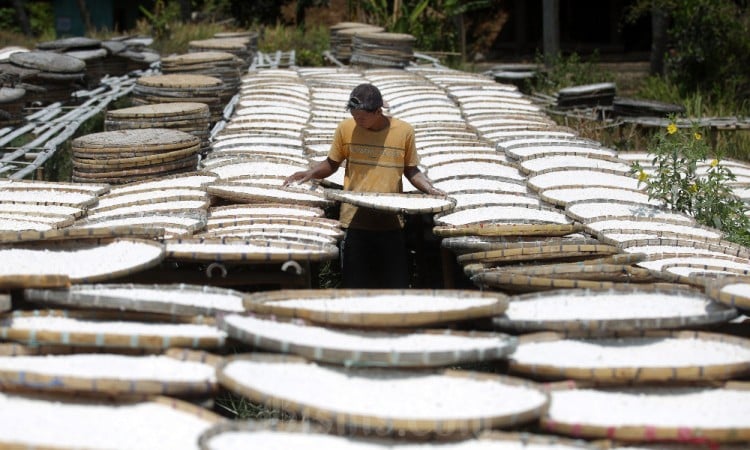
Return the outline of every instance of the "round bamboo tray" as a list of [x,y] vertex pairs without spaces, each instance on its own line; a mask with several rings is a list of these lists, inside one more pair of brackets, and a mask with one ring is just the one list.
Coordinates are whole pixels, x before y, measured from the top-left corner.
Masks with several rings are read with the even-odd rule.
[[107,111],[107,120],[153,119],[163,120],[167,119],[188,117],[193,118],[208,116],[208,106],[202,103],[192,102],[156,104],[124,108]]
[[0,213],[31,215],[39,214],[46,215],[50,217],[56,216],[65,221],[71,218],[76,219],[85,213],[83,208],[46,204],[28,203],[4,201],[0,203]]
[[245,227],[246,228],[255,228],[260,230],[281,229],[296,229],[300,231],[322,235],[337,239],[343,238],[344,233],[340,226],[340,222],[332,219],[322,218],[309,218],[290,216],[271,216],[267,217],[255,218],[242,217],[238,218],[228,217],[213,218],[208,220],[207,231],[217,231],[221,229]]
[[[331,432],[341,432],[341,429],[327,429],[322,426],[308,422],[266,420],[262,421],[226,422],[215,425],[203,433],[199,439],[199,445],[202,450],[229,450],[237,448],[255,448],[274,445],[280,448],[310,449],[327,448],[334,448],[342,450],[403,450],[414,449],[413,444],[396,439],[382,436],[370,437],[361,436],[357,437],[332,435]],[[587,445],[584,441],[524,433],[514,433],[495,431],[485,431],[474,437],[453,442],[443,442],[437,435],[435,445],[419,444],[443,450],[459,450],[467,448],[496,448],[500,450],[602,450],[597,446]]]
[[96,206],[89,209],[89,211],[101,211],[118,207],[122,207],[141,204],[155,203],[169,201],[196,200],[206,200],[208,195],[205,190],[198,188],[162,188],[160,189],[149,190],[119,194],[110,194],[100,197]]
[[5,269],[0,275],[6,277],[16,277],[20,281],[26,280],[38,282],[48,276],[67,277],[71,283],[82,283],[100,281],[127,275],[152,267],[161,262],[165,254],[164,248],[161,244],[149,241],[133,239],[116,239],[103,245],[93,241],[80,242],[74,241],[67,241],[56,243],[45,243],[45,247],[0,247],[0,260],[4,261]]
[[523,181],[525,178],[514,165],[489,159],[485,160],[475,159],[466,159],[442,163],[431,166],[427,172],[431,180],[438,181],[462,175],[469,175],[490,174],[512,180]]
[[557,239],[554,237],[545,236],[544,238],[533,236],[487,236],[473,235],[449,237],[442,239],[440,247],[450,250],[457,255],[482,251],[486,251],[504,248],[513,245],[526,245],[526,243],[546,241],[559,243],[563,242],[572,243],[597,243],[595,240],[586,238],[578,234],[574,234]]
[[0,394],[8,415],[18,415],[13,420],[5,421],[1,429],[0,444],[3,448],[31,448],[49,450],[58,450],[80,448],[118,448],[125,447],[136,439],[140,447],[178,450],[196,447],[197,440],[201,433],[222,420],[219,416],[210,411],[187,402],[168,397],[134,398],[117,400],[87,399],[79,397],[6,394]]
[[326,214],[322,208],[299,205],[292,205],[284,203],[276,203],[270,202],[268,203],[241,205],[230,205],[213,207],[209,209],[209,218],[216,219],[226,217],[233,217],[239,219],[247,217],[251,218],[259,215],[264,217],[275,216],[323,217]]
[[162,237],[166,237],[171,233],[179,231],[189,234],[196,232],[205,228],[207,219],[204,212],[199,210],[195,212],[176,214],[169,211],[162,213],[147,213],[140,214],[136,213],[131,215],[107,217],[100,219],[79,221],[75,224],[76,229],[93,229],[95,234],[102,232],[106,235],[112,227],[116,230],[132,228],[138,230],[163,229]]
[[297,187],[277,187],[259,184],[231,182],[224,182],[222,183],[215,183],[208,187],[209,194],[235,202],[252,203],[284,202],[293,205],[301,205],[319,207],[326,207],[331,205],[332,201],[326,198],[323,193],[315,190],[305,189]]
[[531,157],[522,158],[518,163],[519,169],[527,175],[531,175],[551,169],[560,167],[582,169],[593,169],[597,170],[604,169],[611,170],[617,173],[626,174],[630,173],[630,166],[617,158],[599,155],[579,154],[573,152],[561,154],[545,154],[542,156],[535,155]]
[[597,143],[595,145],[585,142],[578,143],[574,142],[561,142],[557,144],[551,142],[547,144],[538,144],[520,145],[504,148],[504,142],[502,141],[497,144],[509,158],[518,160],[534,156],[538,156],[556,153],[569,153],[584,154],[607,157],[616,157],[616,152],[611,149],[603,147]]
[[714,242],[703,242],[684,239],[657,238],[659,239],[637,240],[623,243],[619,246],[623,252],[634,253],[644,253],[649,255],[649,259],[655,259],[655,255],[666,254],[679,254],[687,256],[704,256],[708,255],[725,256],[730,256],[744,258],[750,258],[750,251],[745,247],[728,241]]
[[20,392],[78,393],[109,396],[128,395],[139,395],[204,396],[214,394],[218,389],[214,371],[222,358],[214,357],[214,364],[178,359],[169,355],[132,356],[101,353],[84,353],[83,354],[20,356],[0,356],[0,380],[5,390]]
[[450,225],[454,226],[488,224],[508,224],[521,223],[542,225],[547,224],[568,225],[571,221],[564,214],[555,209],[544,206],[537,206],[525,204],[516,205],[508,204],[490,205],[478,205],[466,208],[455,209],[451,212],[438,214],[434,218],[436,225]]
[[578,381],[625,385],[636,384],[703,382],[727,380],[743,376],[750,372],[750,340],[743,338],[719,334],[691,331],[648,331],[618,333],[616,337],[602,338],[578,338],[550,332],[524,335],[520,338],[518,347],[509,359],[511,371],[519,375],[561,380],[570,379]]
[[97,202],[97,195],[89,192],[62,190],[55,189],[54,187],[43,189],[28,188],[20,186],[0,186],[0,203],[10,202],[40,205],[57,205],[83,209]]
[[708,296],[714,300],[730,306],[746,310],[750,310],[750,278],[744,276],[707,281],[705,291]]
[[91,228],[81,228],[73,227],[43,231],[37,231],[29,230],[17,232],[0,232],[0,243],[4,244],[41,241],[53,241],[76,240],[81,241],[85,239],[118,238],[125,238],[148,239],[160,238],[164,236],[164,229],[153,226],[149,227],[127,226],[111,226],[113,227]]
[[529,275],[521,273],[511,273],[495,271],[487,271],[471,276],[471,281],[476,285],[482,289],[490,288],[500,290],[507,293],[525,293],[546,291],[560,289],[583,289],[602,290],[611,289],[621,285],[627,285],[627,282],[600,281],[596,280],[561,278],[554,278],[549,276]]
[[223,347],[226,335],[206,319],[201,323],[148,322],[129,320],[123,320],[124,314],[120,313],[118,315],[80,311],[53,311],[18,311],[0,317],[0,335],[2,339],[33,345],[57,345],[77,347],[88,347],[138,349],[166,349],[172,347],[197,348],[202,349]]
[[197,261],[212,262],[216,261],[240,263],[278,263],[292,260],[313,261],[322,261],[336,259],[339,255],[338,247],[331,245],[310,245],[272,241],[254,240],[239,238],[209,238],[207,239],[175,239],[165,241],[167,259],[181,261]]
[[637,265],[658,275],[664,273],[664,269],[668,267],[682,266],[702,268],[714,267],[718,267],[722,270],[732,271],[740,275],[750,270],[750,265],[746,258],[740,258],[724,255],[706,255],[684,254],[663,254],[659,255],[650,255],[648,259],[643,261],[639,261]]
[[256,313],[305,319],[315,323],[338,326],[377,328],[378,327],[413,327],[453,322],[494,316],[502,313],[507,306],[507,297],[500,293],[485,293],[462,290],[362,290],[319,289],[317,290],[288,290],[250,294],[245,300],[245,308]]
[[210,201],[206,199],[201,199],[197,200],[169,201],[126,206],[88,213],[86,220],[97,221],[104,219],[110,219],[118,217],[127,217],[142,216],[150,214],[167,214],[177,216],[188,214],[192,215],[199,214],[203,214],[207,211]]
[[569,259],[573,258],[582,259],[605,255],[610,255],[618,253],[618,248],[610,245],[592,243],[578,244],[574,243],[568,244],[561,242],[556,243],[550,242],[531,242],[526,245],[519,245],[495,250],[483,251],[460,255],[456,258],[460,265],[479,262],[488,263],[501,263],[546,259]]
[[578,331],[595,335],[604,335],[622,331],[685,328],[724,323],[736,317],[737,311],[733,308],[714,302],[704,294],[680,285],[669,287],[640,285],[631,287],[619,287],[611,290],[595,291],[583,289],[564,289],[532,294],[526,294],[512,297],[504,316],[494,317],[493,322],[498,329],[524,332],[533,331]]
[[551,392],[551,407],[541,420],[542,428],[550,432],[578,437],[611,439],[632,442],[646,442],[665,441],[691,443],[746,442],[750,437],[750,423],[748,419],[747,408],[750,391],[744,388],[719,387],[646,388],[570,389]]
[[356,206],[373,209],[381,211],[402,213],[409,214],[417,214],[438,213],[452,210],[456,204],[455,200],[448,197],[434,195],[420,194],[396,194],[342,191],[330,189],[326,189],[324,192],[325,197],[331,200],[352,204]]
[[669,279],[674,278],[675,282],[691,285],[700,288],[704,288],[707,282],[714,279],[720,279],[725,278],[736,279],[739,277],[746,277],[750,274],[750,270],[742,270],[719,266],[708,266],[697,264],[693,265],[689,264],[674,263],[676,264],[667,264],[663,266],[662,273],[667,274],[664,278]]
[[198,138],[189,134],[176,130],[153,128],[150,129],[109,131],[89,134],[72,140],[72,147],[74,152],[102,154],[118,154],[122,152],[146,153],[157,153],[194,146],[198,144]]
[[218,326],[230,336],[255,348],[278,353],[289,353],[311,360],[351,367],[437,367],[496,360],[506,357],[515,347],[515,338],[500,333],[468,332],[459,332],[448,330],[410,331],[399,332],[389,331],[366,331],[351,329],[335,329],[312,325],[298,319],[282,320],[270,317],[230,314],[218,318]]
[[539,196],[543,200],[558,206],[565,206],[570,203],[580,201],[584,201],[607,200],[637,203],[658,206],[660,203],[656,200],[651,200],[646,192],[641,190],[637,190],[605,186],[568,186],[566,187],[560,187],[544,189],[539,192]]
[[524,181],[516,180],[488,175],[458,175],[440,180],[432,180],[434,186],[448,193],[470,190],[481,190],[508,193],[528,193],[529,191]]
[[543,224],[500,224],[487,223],[483,224],[475,224],[452,226],[437,226],[433,227],[433,232],[436,236],[443,237],[466,236],[563,236],[579,232],[583,230],[583,226],[579,224],[567,224],[563,225]]
[[268,158],[262,158],[252,159],[248,158],[243,160],[231,160],[225,163],[211,168],[210,172],[222,179],[249,174],[254,174],[288,176],[298,171],[309,169],[307,165],[292,164],[287,160],[280,160]]
[[73,308],[83,308],[106,309],[164,314],[172,316],[215,315],[222,313],[244,312],[243,300],[244,295],[237,291],[222,288],[184,284],[95,284],[74,286],[64,290],[56,289],[26,289],[23,296],[26,300],[43,305]]
[[184,188],[205,189],[205,187],[217,179],[216,175],[200,172],[184,172],[174,175],[160,177],[139,182],[134,182],[112,187],[109,195],[122,195],[128,193],[132,193],[146,191],[154,191],[159,189],[176,188]]
[[[637,178],[621,174],[615,171],[609,171],[605,169],[594,170],[592,169],[559,169],[560,168],[540,172],[532,176],[527,179],[527,184],[530,189],[539,192],[549,189],[554,188],[577,186],[589,187],[594,186],[605,186],[635,190],[639,189],[639,182]],[[573,186],[571,180],[575,180]]]
[[641,203],[633,202],[613,201],[615,200],[590,200],[571,202],[566,205],[565,211],[568,216],[578,221],[585,223],[591,222],[597,220],[602,220],[616,218],[624,218],[636,220],[653,220],[671,223],[696,224],[695,220],[689,216],[660,206],[652,206]]
[[454,192],[450,194],[450,198],[454,199],[456,203],[455,208],[463,209],[478,206],[484,204],[505,204],[510,205],[527,204],[531,206],[541,206],[542,204],[538,197],[531,195],[516,193],[507,193],[487,191],[468,190],[461,192]]
[[[514,378],[475,372],[449,371],[420,371],[369,369],[334,369],[310,363],[302,358],[257,354],[229,358],[217,372],[221,385],[254,401],[295,413],[301,413],[314,420],[361,430],[379,430],[387,432],[460,434],[465,435],[493,427],[514,426],[534,420],[548,408],[548,397],[535,384]],[[300,383],[312,383],[317,389],[295,389]]]

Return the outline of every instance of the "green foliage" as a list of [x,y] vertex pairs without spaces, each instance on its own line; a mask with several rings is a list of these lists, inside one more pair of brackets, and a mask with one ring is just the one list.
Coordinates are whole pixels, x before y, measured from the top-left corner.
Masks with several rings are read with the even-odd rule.
[[[594,54],[589,61],[583,61],[577,53],[573,53],[566,57],[560,54],[553,58],[546,70],[541,71],[532,83],[531,87],[533,91],[551,94],[563,88],[572,86],[589,84],[610,81],[614,79],[614,75],[597,65],[598,59],[598,55]],[[544,65],[544,56],[538,53],[535,58],[536,64],[543,68]]]
[[638,175],[639,183],[645,183],[649,198],[658,200],[670,209],[691,215],[701,224],[722,230],[730,240],[746,245],[750,242],[750,219],[746,214],[746,208],[743,202],[734,195],[730,183],[736,179],[730,169],[722,164],[718,155],[710,161],[708,169],[704,172],[699,170],[699,164],[707,161],[711,153],[711,149],[700,129],[694,125],[690,128],[678,128],[675,117],[671,117],[671,122],[667,128],[654,135],[649,150],[654,156],[652,162],[655,171],[649,175],[640,164],[636,163],[632,165],[632,172]]
[[174,1],[165,3],[165,0],[156,0],[152,12],[143,6],[138,7],[150,25],[151,29],[151,33],[155,39],[168,39],[170,35],[170,25],[179,21],[181,15],[179,3]]
[[[54,17],[52,4],[47,2],[25,2],[25,8],[33,35],[41,40],[54,39]],[[15,8],[8,7],[4,8],[0,8],[0,28],[6,32],[22,33]]]
[[296,63],[300,66],[321,66],[325,64],[322,56],[322,52],[329,48],[329,32],[327,27],[319,25],[305,28],[283,26],[278,24],[274,27],[268,27],[263,30],[262,37],[259,42],[259,50],[266,52],[270,52],[278,50],[287,51],[294,49],[296,54]]

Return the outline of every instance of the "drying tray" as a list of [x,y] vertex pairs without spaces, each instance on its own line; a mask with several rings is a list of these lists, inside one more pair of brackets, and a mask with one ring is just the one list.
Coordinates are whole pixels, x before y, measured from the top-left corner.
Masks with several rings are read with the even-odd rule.
[[5,391],[24,392],[77,393],[109,396],[143,394],[148,395],[196,396],[213,395],[219,389],[214,373],[223,358],[203,352],[199,355],[189,355],[181,349],[159,355],[137,356],[101,353],[87,353],[52,355],[0,356],[0,381]]
[[29,448],[49,450],[68,450],[86,448],[126,448],[132,445],[136,436],[139,448],[158,448],[164,450],[181,450],[196,448],[196,442],[201,433],[222,420],[220,416],[208,410],[178,399],[158,396],[152,397],[137,396],[133,398],[116,400],[88,399],[72,396],[65,396],[0,394],[4,410],[9,415],[17,413],[13,420],[4,420],[0,430],[0,445],[4,448]]
[[541,420],[542,429],[550,432],[578,437],[612,439],[621,441],[638,442],[670,441],[696,443],[741,442],[750,440],[750,390],[732,382],[725,387],[644,387],[597,389],[564,389],[551,391],[551,406]]
[[326,198],[323,193],[315,190],[296,187],[281,187],[259,184],[232,182],[222,182],[220,183],[214,183],[208,186],[208,193],[214,196],[237,202],[250,203],[266,203],[270,202],[285,203],[293,205],[303,205],[317,207],[327,207],[332,205],[332,201]]
[[427,367],[446,366],[497,360],[505,357],[515,349],[516,338],[500,333],[478,332],[466,332],[447,330],[395,331],[366,331],[354,329],[328,328],[308,323],[299,319],[285,319],[266,316],[228,314],[218,317],[217,325],[231,337],[250,345],[255,349],[278,353],[290,353],[310,360],[352,367]]
[[[591,169],[564,169],[559,168],[542,171],[528,178],[527,183],[528,187],[537,192],[556,187],[577,187],[606,186],[636,190],[639,188],[639,182],[637,178],[625,175],[621,173],[604,169],[595,170]],[[573,179],[575,184],[570,184]]]
[[452,225],[437,226],[433,227],[433,232],[436,236],[443,237],[474,236],[563,236],[570,234],[577,233],[583,230],[582,224],[567,224],[563,225],[543,224],[499,224],[485,223],[483,224],[474,224],[451,226]]
[[197,261],[212,262],[216,261],[240,263],[275,263],[293,260],[316,261],[332,260],[338,258],[339,252],[336,246],[328,244],[314,245],[227,237],[223,238],[191,239],[170,239],[165,241],[167,259],[182,261]]
[[73,227],[43,231],[27,230],[15,232],[0,232],[0,244],[40,241],[53,241],[95,239],[106,238],[127,238],[148,239],[161,238],[164,234],[164,230],[160,228],[152,226],[111,226],[113,227],[91,228],[81,228]]
[[643,190],[638,190],[606,186],[566,186],[546,189],[539,191],[540,198],[548,202],[558,206],[565,206],[570,203],[578,201],[609,200],[621,202],[637,203],[656,206],[660,205],[660,201],[649,199],[648,193]]
[[[567,288],[572,289],[581,289],[604,290],[614,288],[620,285],[627,285],[631,282],[627,280],[615,281],[581,278],[557,278],[552,276],[532,275],[499,270],[489,270],[471,276],[471,280],[474,284],[483,289],[487,288],[498,289],[505,292],[535,292]],[[617,266],[616,274],[621,274],[624,270]],[[597,269],[601,266],[587,266]]]
[[310,289],[305,290],[286,290],[249,294],[245,300],[245,309],[260,314],[270,314],[282,317],[295,317],[326,325],[354,327],[413,327],[453,322],[494,316],[502,313],[507,308],[507,296],[500,293],[487,293],[465,290],[432,290],[410,289],[406,290],[374,289],[361,290],[351,289]]
[[457,208],[451,212],[436,214],[434,220],[436,225],[450,225],[454,226],[488,224],[516,224],[520,223],[531,224],[548,224],[567,225],[573,222],[560,211],[550,207],[525,204],[485,204],[462,208]]
[[83,209],[97,202],[98,198],[96,194],[90,192],[67,189],[59,189],[52,187],[43,188],[23,185],[19,186],[14,185],[8,186],[0,185],[0,202],[5,202],[22,203],[40,205],[57,205]]
[[278,158],[266,157],[248,157],[232,159],[218,165],[212,167],[208,173],[214,174],[219,178],[223,179],[250,174],[263,175],[274,175],[287,177],[298,171],[309,169],[309,165],[293,164],[288,160]]
[[585,289],[562,289],[540,293],[526,294],[511,297],[505,314],[494,318],[493,323],[501,331],[527,332],[536,331],[578,331],[586,333],[604,335],[622,331],[686,328],[725,323],[736,317],[738,313],[734,308],[715,302],[702,293],[683,285],[662,286],[639,285],[598,291]]
[[459,175],[439,180],[432,180],[433,186],[448,193],[470,190],[481,190],[505,193],[528,193],[529,191],[524,181],[511,179],[489,175]]
[[[282,408],[291,413],[298,413],[317,421],[365,430],[412,433],[472,434],[489,428],[516,426],[533,420],[546,411],[549,397],[533,383],[520,379],[485,373],[450,370],[431,371],[413,370],[333,368],[315,364],[298,357],[261,354],[248,354],[228,358],[217,372],[220,384],[228,389],[252,400],[274,408]],[[295,386],[304,385],[317,387],[296,392]]]
[[[414,443],[408,441],[386,438],[382,436],[366,437],[339,436],[330,433],[344,431],[340,429],[327,429],[320,425],[306,422],[270,420],[258,421],[233,421],[216,424],[201,435],[198,442],[202,450],[233,450],[237,448],[260,448],[264,446],[277,446],[273,448],[293,448],[299,450],[334,448],[341,450],[415,450]],[[589,445],[582,441],[527,433],[514,433],[495,431],[485,431],[474,437],[453,442],[420,443],[418,448],[425,450],[464,450],[468,448],[493,448],[492,442],[497,442],[497,450],[602,450],[601,448]]]
[[175,102],[169,103],[155,104],[131,107],[107,111],[106,116],[106,120],[132,120],[153,119],[158,121],[165,120],[173,120],[178,117],[181,121],[183,117],[192,118],[208,117],[209,109],[207,105],[203,103],[191,102]]
[[677,282],[697,287],[702,289],[710,281],[716,279],[725,279],[723,278],[735,279],[739,277],[748,277],[750,271],[746,270],[738,270],[733,268],[717,266],[708,266],[684,264],[677,263],[675,264],[667,264],[661,269],[665,279],[674,280]]
[[606,169],[614,171],[621,174],[626,174],[630,172],[630,166],[621,160],[615,157],[572,152],[565,153],[547,153],[543,155],[534,155],[522,158],[518,163],[519,169],[527,175],[532,175],[553,168],[560,168],[593,169],[597,170]]
[[686,214],[680,213],[661,206],[645,204],[637,202],[619,201],[610,199],[600,200],[583,200],[567,203],[565,210],[566,214],[570,217],[584,223],[600,220],[619,218],[668,221],[672,223],[695,224],[695,220]]
[[484,236],[478,235],[456,236],[448,237],[441,240],[441,247],[451,251],[455,254],[461,254],[505,248],[509,245],[522,243],[539,242],[547,241],[559,243],[565,242],[570,243],[597,243],[597,241],[586,237],[580,234],[572,234],[561,237],[547,236],[521,236],[517,235],[507,236]]
[[711,242],[710,243],[685,239],[663,238],[656,239],[636,240],[622,243],[619,246],[623,252],[634,253],[645,253],[652,259],[659,255],[667,254],[701,256],[708,255],[729,256],[749,259],[750,255],[748,248],[729,241]]
[[141,217],[150,214],[156,215],[156,214],[177,216],[194,215],[203,215],[207,210],[211,200],[203,198],[198,200],[169,201],[143,204],[119,207],[97,211],[90,212],[86,217],[86,221],[99,221],[103,219],[111,219],[117,217]]
[[[718,230],[699,226],[684,226],[677,224],[660,224],[654,221],[652,225],[646,225],[643,221],[631,220],[615,220],[617,221],[607,221],[595,222],[592,227],[587,226],[590,233],[602,242],[612,245],[619,246],[630,241],[665,238],[678,239],[682,238],[691,241],[710,243],[717,243],[722,241],[723,235]],[[601,226],[611,226],[613,222],[617,222],[615,226],[633,224],[634,228],[620,228],[604,229],[600,231],[594,231],[594,227]],[[649,227],[656,229],[645,229]]]
[[563,259],[583,259],[619,253],[618,248],[611,245],[596,243],[567,243],[561,239],[556,242],[551,240],[535,241],[509,244],[503,248],[492,250],[469,253],[457,256],[458,263],[462,265],[478,262],[487,263],[502,263],[528,261]]
[[646,331],[642,332],[622,332],[613,337],[601,338],[582,338],[551,332],[528,334],[521,337],[517,349],[509,358],[511,371],[522,376],[540,377],[546,379],[570,379],[578,381],[625,385],[631,384],[704,382],[730,379],[744,376],[750,373],[750,340],[734,336],[694,331]]
[[251,218],[259,215],[264,217],[275,216],[323,217],[326,213],[322,208],[302,205],[294,205],[283,203],[272,203],[267,203],[218,206],[209,208],[209,218],[214,219],[229,217],[239,220],[246,217]]
[[98,204],[94,207],[89,208],[89,212],[102,211],[115,208],[141,204],[145,204],[172,201],[195,200],[208,200],[208,195],[205,190],[198,188],[164,188],[134,192],[129,192],[112,195],[108,194],[100,197]]
[[659,281],[661,278],[654,278],[648,270],[633,266],[627,263],[605,262],[590,260],[586,260],[581,262],[567,263],[502,266],[487,271],[486,273],[510,273],[526,275],[533,277],[546,277],[558,279],[604,281],[625,282],[648,282]]
[[[71,283],[81,283],[99,281],[123,276],[141,271],[159,264],[165,256],[164,247],[159,243],[145,240],[118,238],[100,242],[95,239],[88,239],[84,241],[72,240],[57,242],[45,242],[43,246],[0,246],[0,259],[5,269],[0,273],[2,277],[28,277],[30,281],[38,281],[46,276],[63,276],[69,278]],[[38,287],[33,285],[23,287]]]
[[390,193],[356,192],[327,189],[324,192],[325,197],[332,200],[381,211],[411,214],[421,214],[445,212],[453,209],[456,203],[454,199],[438,195]]
[[750,279],[746,276],[722,279],[712,280],[706,282],[705,292],[710,298],[727,305],[745,310],[750,310]]
[[56,216],[64,220],[80,217],[84,213],[84,209],[75,207],[64,206],[45,204],[28,203],[8,201],[0,201],[0,213],[19,214],[32,214],[40,213],[45,214],[51,217]]
[[243,299],[245,295],[235,290],[201,285],[176,284],[96,284],[72,286],[67,289],[25,289],[24,299],[42,305],[75,308],[87,308],[154,313],[176,316],[213,315],[224,313],[244,312]]
[[71,144],[74,154],[78,151],[85,154],[99,154],[103,157],[113,156],[117,158],[124,154],[135,156],[142,154],[146,155],[191,147],[199,144],[199,139],[192,135],[181,131],[163,128],[150,128],[148,129],[124,130],[109,131],[90,134],[74,139]]
[[217,329],[212,319],[200,317],[193,319],[195,323],[185,322],[149,321],[156,316],[140,313],[127,313],[111,311],[87,311],[37,310],[35,311],[18,311],[0,316],[0,337],[5,340],[10,340],[31,345],[59,345],[63,346],[138,349],[166,349],[172,347],[197,348],[202,349],[223,347],[226,334]]
[[308,232],[324,235],[333,238],[338,239],[343,237],[344,233],[338,221],[333,219],[329,219],[322,217],[277,216],[276,216],[269,216],[265,217],[243,217],[235,218],[229,217],[209,218],[206,227],[206,231],[218,231],[222,229],[227,229],[243,227],[246,228],[270,229],[274,228],[278,229],[282,228],[297,229]]
[[202,172],[184,172],[179,174],[161,177],[144,181],[129,183],[118,186],[112,187],[109,193],[112,195],[121,195],[127,193],[133,193],[143,191],[152,191],[164,188],[196,188],[205,189],[205,186],[211,183],[218,178],[214,175]]

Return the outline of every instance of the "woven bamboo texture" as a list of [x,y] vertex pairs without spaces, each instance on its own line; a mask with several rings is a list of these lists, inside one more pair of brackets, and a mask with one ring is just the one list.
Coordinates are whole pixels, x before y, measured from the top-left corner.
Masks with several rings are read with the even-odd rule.
[[[463,290],[364,290],[319,289],[315,290],[289,290],[251,294],[245,300],[246,309],[261,314],[271,314],[283,317],[292,317],[305,319],[315,323],[340,326],[377,328],[378,327],[412,327],[439,324],[494,316],[502,313],[507,307],[507,296],[500,293],[486,293]],[[356,303],[363,300],[385,302],[389,300],[398,302],[393,310],[369,310],[365,307],[358,309]],[[435,303],[441,300],[447,303],[436,307]],[[400,305],[400,311],[396,309]]]
[[324,192],[326,198],[333,200],[382,211],[412,214],[438,213],[451,210],[454,208],[456,201],[448,197],[423,194],[389,194],[360,192],[340,191],[327,188]]
[[179,261],[199,261],[210,262],[219,261],[239,263],[275,263],[293,260],[310,261],[324,261],[338,258],[338,247],[331,245],[307,245],[303,244],[235,238],[184,239],[173,239],[165,241],[166,249],[166,258]]
[[441,237],[466,236],[562,236],[579,232],[583,230],[583,226],[579,224],[500,224],[484,223],[482,224],[475,224],[451,226],[447,225],[433,227],[433,233],[437,236]]

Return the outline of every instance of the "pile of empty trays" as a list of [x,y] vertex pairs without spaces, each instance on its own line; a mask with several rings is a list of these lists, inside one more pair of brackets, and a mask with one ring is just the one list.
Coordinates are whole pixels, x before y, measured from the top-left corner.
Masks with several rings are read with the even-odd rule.
[[607,82],[605,83],[598,83],[586,85],[575,86],[561,89],[555,94],[557,107],[562,109],[580,107],[590,107],[608,105],[612,105],[614,99],[616,94],[616,84]]
[[224,84],[221,79],[203,75],[174,73],[176,74],[145,76],[138,78],[132,93],[133,105],[144,105],[160,103],[181,102],[194,102],[207,104],[210,110],[211,122],[216,122],[222,118],[224,106],[222,99],[225,89]]
[[384,28],[378,26],[355,22],[340,22],[337,26],[331,27],[330,34],[330,47],[334,56],[340,61],[345,63],[350,61],[352,55],[353,39],[355,35],[365,33],[374,33],[385,32]]
[[412,61],[414,54],[413,48],[416,38],[410,34],[379,32],[363,32],[354,34],[352,40],[352,53],[350,63],[356,65],[367,67],[383,67],[402,68],[408,65]]
[[161,60],[161,69],[164,74],[196,74],[219,78],[224,83],[224,89],[220,96],[222,104],[227,104],[239,89],[240,83],[240,72],[247,63],[230,53],[229,52],[198,52],[166,57]]
[[73,181],[120,184],[176,173],[195,170],[198,162],[200,150],[200,138],[187,133],[172,129],[148,128],[144,129],[130,129],[89,134],[75,139],[72,144]]
[[27,52],[19,52],[11,54],[7,63],[0,64],[0,69],[11,85],[22,83],[21,87],[27,91],[26,96],[27,102],[37,102],[46,104],[69,99],[72,92],[84,86],[84,80],[86,72],[86,63],[78,58],[52,52],[35,50]]
[[249,44],[251,41],[251,37],[235,37],[231,38],[215,38],[199,40],[193,40],[188,43],[188,52],[193,53],[213,51],[230,53],[249,64],[252,60],[254,54],[251,50]]

